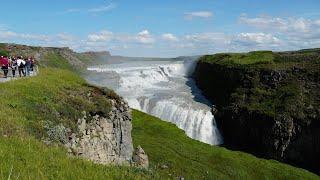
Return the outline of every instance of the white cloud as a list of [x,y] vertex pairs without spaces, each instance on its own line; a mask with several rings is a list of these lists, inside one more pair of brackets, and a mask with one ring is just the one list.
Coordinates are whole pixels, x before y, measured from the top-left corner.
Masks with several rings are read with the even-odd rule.
[[27,40],[31,40],[46,41],[50,41],[50,37],[46,35],[31,34],[23,33],[18,33],[11,31],[0,31],[0,39],[5,40],[14,39],[14,38]]
[[209,18],[213,16],[213,13],[209,11],[197,11],[195,12],[190,12],[185,14],[185,18],[189,20],[191,20],[195,18]]
[[56,13],[58,14],[62,14],[79,13],[83,12],[88,13],[100,13],[109,11],[115,8],[116,8],[116,4],[112,3],[111,3],[107,5],[104,5],[97,7],[87,9],[81,8],[71,8],[66,10],[62,12]]
[[96,13],[109,11],[117,7],[116,6],[116,5],[112,3],[111,3],[108,5],[102,6],[94,8],[88,9],[88,12]]
[[64,13],[74,13],[82,11],[80,10],[82,9],[70,8],[72,9],[68,9],[63,12]]
[[233,38],[233,40],[235,43],[239,43],[244,46],[264,45],[268,45],[272,46],[277,45],[280,43],[280,40],[276,37],[270,34],[260,33],[241,33],[239,34]]
[[239,23],[253,27],[265,33],[272,34],[276,35],[282,39],[283,41],[284,48],[296,49],[303,48],[307,48],[320,46],[320,19],[316,19],[310,20],[312,19],[298,18],[285,18],[265,16],[250,18],[243,14],[239,19]]
[[139,32],[135,38],[138,42],[145,44],[150,44],[155,42],[155,40],[151,34],[150,34],[148,30],[144,30],[140,32]]
[[65,41],[72,41],[76,39],[74,36],[68,34],[62,33],[56,35],[58,39],[58,40]]
[[99,42],[108,41],[112,40],[114,35],[113,33],[109,31],[104,30],[98,33],[92,34],[90,34],[88,36],[88,40],[94,42]]
[[230,36],[226,35],[225,33],[215,32],[209,32],[205,33],[201,33],[186,35],[185,38],[186,40],[194,42],[210,43],[219,44],[226,44],[230,43]]
[[170,33],[166,33],[162,35],[162,39],[166,41],[169,41],[174,42],[178,41],[178,38],[177,37]]
[[255,27],[261,29],[271,29],[275,28],[279,30],[284,30],[288,29],[288,22],[285,20],[281,18],[260,17],[254,18],[248,18],[245,14],[240,16],[239,21],[240,23]]
[[282,33],[298,34],[299,33],[320,34],[320,19],[315,20],[311,20],[303,18],[289,18],[271,17],[265,16],[253,18],[249,18],[245,15],[242,15],[239,19],[240,23],[254,27],[258,29],[271,32]]

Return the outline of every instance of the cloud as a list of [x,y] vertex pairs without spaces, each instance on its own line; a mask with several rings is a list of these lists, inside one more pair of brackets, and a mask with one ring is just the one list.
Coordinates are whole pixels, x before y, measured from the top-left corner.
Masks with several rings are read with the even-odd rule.
[[162,39],[166,41],[167,41],[171,42],[169,41],[174,42],[178,41],[178,38],[172,34],[170,33],[166,33],[162,35]]
[[315,20],[311,20],[303,18],[290,18],[270,17],[266,16],[251,18],[249,18],[245,15],[241,15],[239,19],[239,22],[246,25],[257,28],[257,29],[271,32],[280,33],[285,33],[296,34],[301,33],[316,34],[320,34],[320,19]]
[[98,42],[109,41],[113,39],[114,35],[112,32],[105,30],[98,33],[90,34],[88,36],[88,40],[92,42]]
[[92,33],[87,36],[87,41],[92,42],[108,42],[112,41],[112,42],[131,43],[151,44],[155,42],[155,38],[152,36],[148,30],[144,30],[136,34],[132,34],[114,33],[113,32],[106,30],[104,30],[97,33]]
[[82,9],[70,8],[72,9],[68,9],[63,12],[62,13],[62,14],[73,13],[80,12],[81,10]]
[[279,45],[279,44],[281,41],[276,37],[270,34],[260,33],[240,33],[233,38],[232,41],[241,45],[246,46],[264,45],[269,46]]
[[286,18],[276,17],[264,16],[249,18],[245,14],[240,16],[239,23],[252,27],[256,29],[265,33],[274,34],[283,39],[284,47],[286,48],[295,49],[313,47],[320,46],[320,19],[308,19],[300,17],[301,18]]
[[66,10],[62,12],[57,13],[59,14],[64,14],[79,13],[83,12],[88,13],[95,13],[95,14],[109,11],[115,8],[116,8],[116,4],[112,3],[111,3],[107,5],[104,5],[97,7],[87,9],[81,8],[71,8]]
[[150,34],[148,30],[144,30],[140,32],[139,32],[135,38],[138,42],[145,44],[150,44],[155,42],[155,40],[151,34]]
[[273,18],[267,17],[249,18],[244,15],[239,18],[240,23],[251,28],[247,31],[236,33],[212,32],[194,33],[178,36],[171,33],[157,34],[153,34],[147,29],[134,33],[122,33],[105,30],[90,33],[86,36],[82,37],[78,37],[65,33],[60,33],[48,35],[42,34],[20,33],[6,29],[0,29],[0,41],[26,44],[40,46],[69,47],[74,50],[79,51],[93,51],[110,50],[114,54],[133,56],[166,56],[193,55],[210,54],[220,52],[233,52],[259,50],[288,50],[306,48],[320,46],[320,37],[319,30],[314,28],[320,26],[320,20],[309,20],[301,18],[291,19],[293,18]]
[[232,38],[224,33],[218,32],[208,32],[206,33],[199,33],[187,35],[185,37],[186,40],[194,42],[210,43],[221,44],[228,44],[230,42],[230,38]]
[[190,12],[185,14],[185,18],[188,20],[191,20],[195,18],[209,18],[213,16],[213,13],[209,11],[197,11],[195,12]]
[[55,36],[59,39],[57,40],[66,41],[72,41],[76,39],[74,36],[68,34],[62,33],[60,33]]
[[46,35],[29,34],[25,33],[18,33],[10,31],[0,31],[0,39],[3,40],[17,39],[31,40],[46,41],[50,41],[50,37]]
[[94,8],[88,9],[88,12],[95,13],[104,12],[109,11],[117,7],[116,6],[116,5],[112,3],[111,3],[108,5],[102,6]]

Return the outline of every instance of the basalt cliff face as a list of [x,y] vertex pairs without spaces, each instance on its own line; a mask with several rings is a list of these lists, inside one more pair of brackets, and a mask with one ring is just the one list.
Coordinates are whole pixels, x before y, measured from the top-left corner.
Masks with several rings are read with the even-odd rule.
[[320,54],[319,50],[306,50],[302,51],[281,53],[273,53],[272,62],[261,62],[250,64],[240,64],[227,62],[232,56],[226,55],[219,60],[215,60],[209,56],[202,57],[198,63],[194,75],[196,81],[198,86],[203,92],[217,107],[218,111],[216,114],[217,122],[224,138],[225,146],[232,149],[245,151],[261,157],[274,159],[285,162],[308,169],[319,174],[320,172],[320,110]]
[[78,131],[73,133],[69,131],[66,135],[68,140],[66,141],[65,145],[68,149],[68,152],[73,155],[79,156],[93,161],[100,164],[129,165],[130,165],[132,158],[133,148],[131,136],[132,124],[131,111],[127,104],[123,101],[118,102],[115,100],[111,100],[111,110],[107,117],[101,116],[97,114],[93,116],[83,111],[83,117],[78,120],[77,127]]
[[[132,162],[133,147],[131,135],[132,123],[131,110],[126,102],[112,91],[107,89],[102,89],[95,87],[91,87],[85,92],[69,92],[68,97],[69,104],[65,107],[70,106],[74,106],[77,110],[73,113],[77,113],[77,119],[71,119],[64,123],[54,123],[51,121],[47,121],[45,127],[47,134],[45,142],[49,144],[56,143],[62,144],[66,147],[69,154],[90,160],[96,163],[102,164],[125,165],[130,165]],[[56,112],[57,116],[57,119],[65,118],[60,115],[60,112]],[[76,104],[72,105],[75,100]],[[67,113],[71,113],[69,110]]]

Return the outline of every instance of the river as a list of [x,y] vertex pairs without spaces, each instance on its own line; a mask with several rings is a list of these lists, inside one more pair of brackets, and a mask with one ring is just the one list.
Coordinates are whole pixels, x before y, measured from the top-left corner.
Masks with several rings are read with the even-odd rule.
[[194,70],[196,63],[196,58],[178,58],[176,59],[158,59],[154,60],[150,59],[147,60],[131,59],[121,61],[109,62],[104,65],[89,67],[89,74],[86,78],[89,82],[93,84],[110,88],[114,90],[126,100],[130,107],[153,115],[163,120],[176,124],[179,128],[184,130],[187,135],[192,138],[211,145],[218,145],[224,143],[219,131],[217,128],[215,119],[211,111],[212,104],[202,95],[191,76]]

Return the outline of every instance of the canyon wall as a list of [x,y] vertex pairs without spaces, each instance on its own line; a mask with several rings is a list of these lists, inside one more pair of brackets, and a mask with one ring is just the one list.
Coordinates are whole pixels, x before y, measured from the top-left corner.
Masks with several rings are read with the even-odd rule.
[[285,162],[311,170],[320,174],[319,164],[320,154],[320,75],[319,51],[309,53],[301,52],[275,53],[273,62],[269,63],[245,64],[238,64],[219,61],[211,61],[209,56],[201,58],[195,70],[194,77],[199,88],[203,91],[204,95],[212,101],[217,107],[217,122],[224,138],[225,146],[231,149],[245,151],[261,157],[274,159]]

